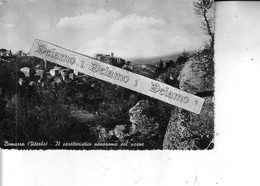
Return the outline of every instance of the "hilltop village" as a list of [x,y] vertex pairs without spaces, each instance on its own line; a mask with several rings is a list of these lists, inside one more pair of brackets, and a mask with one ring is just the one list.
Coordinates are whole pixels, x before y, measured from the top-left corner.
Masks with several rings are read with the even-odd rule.
[[[39,59],[35,59],[35,57],[31,57],[27,54],[21,51],[16,53],[14,56],[10,50],[2,49],[0,51],[0,62],[2,66],[17,68],[18,72],[18,81],[21,86],[24,84],[36,84],[41,87],[44,87],[46,83],[44,83],[46,79],[50,80],[53,84],[56,83],[60,83],[63,81],[69,81],[88,76],[85,74],[83,74],[74,70],[63,67],[64,66],[55,65],[47,61]],[[136,72],[147,77],[154,78],[158,72],[159,68],[154,65],[144,65],[134,64],[119,57],[114,57],[114,53],[111,53],[111,55],[105,54],[95,54],[92,58],[102,62],[121,68],[129,71]],[[17,59],[15,57],[19,58],[17,64]],[[21,59],[21,63],[19,62]],[[34,61],[34,63],[31,62]]]

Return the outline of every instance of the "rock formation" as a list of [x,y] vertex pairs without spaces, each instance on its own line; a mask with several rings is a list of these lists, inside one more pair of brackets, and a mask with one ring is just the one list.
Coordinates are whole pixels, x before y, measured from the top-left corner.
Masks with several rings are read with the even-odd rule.
[[147,100],[141,100],[134,106],[129,110],[129,115],[131,124],[117,125],[116,125],[114,129],[110,130],[108,130],[104,127],[100,128],[99,137],[99,141],[102,142],[108,142],[113,140],[117,141],[126,142],[140,142],[145,143],[147,149],[148,148],[157,148],[162,145],[158,140],[160,136],[159,132],[160,134],[159,124],[155,118],[152,114],[150,114],[155,112],[153,105]]
[[148,100],[141,100],[133,107],[129,110],[130,120],[134,129],[133,132],[134,133],[140,133],[143,137],[150,138],[158,134],[158,130],[159,124],[153,120],[155,119],[146,115],[148,114],[150,110],[150,106]]
[[184,65],[179,75],[178,79],[180,83],[179,86],[180,89],[189,93],[198,95],[206,99],[200,114],[196,114],[180,109],[176,108],[172,110],[171,116],[166,132],[164,139],[163,146],[164,149],[193,150],[205,149],[209,149],[213,148],[214,128],[214,98],[213,94],[214,90],[214,61],[213,57],[214,55],[213,51],[209,50],[204,50],[197,53],[188,60]]

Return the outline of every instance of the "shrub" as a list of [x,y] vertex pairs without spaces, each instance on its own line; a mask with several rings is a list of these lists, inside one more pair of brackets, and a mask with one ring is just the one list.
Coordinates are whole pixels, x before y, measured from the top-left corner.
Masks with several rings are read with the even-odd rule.
[[0,123],[1,136],[0,136],[2,144],[5,140],[13,142],[20,141],[18,142],[39,141],[50,141],[61,140],[65,139],[66,133],[69,128],[75,121],[71,118],[68,110],[62,105],[60,99],[56,100],[54,97],[49,94],[42,96],[41,103],[35,102],[34,98],[29,102],[26,98],[21,98],[16,95],[12,99],[8,101],[6,108],[6,116],[4,120]]

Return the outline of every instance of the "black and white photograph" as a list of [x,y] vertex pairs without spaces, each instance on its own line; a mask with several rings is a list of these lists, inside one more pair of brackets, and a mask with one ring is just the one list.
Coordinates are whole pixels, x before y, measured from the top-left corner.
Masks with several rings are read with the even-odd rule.
[[259,141],[260,69],[260,27],[258,23],[260,16],[260,3],[256,1],[216,1],[211,5],[210,1],[184,0],[127,0],[88,1],[78,0],[69,1],[61,0],[0,0],[0,46],[1,51],[0,84],[1,96],[0,127],[0,185],[51,186],[80,186],[84,185],[97,186],[172,186],[229,186],[260,185],[259,173],[260,161]]
[[56,149],[85,150],[214,150],[215,138],[215,127],[214,123],[215,103],[214,89],[215,85],[214,57],[215,35],[215,1],[208,0],[76,0],[0,0],[0,148],[5,149],[41,150]]

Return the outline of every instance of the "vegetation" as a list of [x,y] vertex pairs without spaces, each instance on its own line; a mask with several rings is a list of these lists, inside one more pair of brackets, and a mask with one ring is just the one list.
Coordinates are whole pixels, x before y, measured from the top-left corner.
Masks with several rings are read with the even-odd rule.
[[196,0],[193,2],[194,8],[195,14],[196,14],[203,19],[202,22],[202,28],[210,37],[210,49],[213,49],[214,45],[215,38],[214,25],[214,0]]
[[[152,116],[160,123],[159,131],[159,136],[153,139],[145,139],[144,137],[132,136],[132,141],[146,141],[147,145],[146,148],[161,148],[164,135],[170,115],[169,115],[171,108],[170,106],[152,98],[146,96],[118,86],[91,77],[85,76],[77,77],[73,80],[69,79],[58,83],[54,83],[56,77],[47,76],[44,80],[44,88],[36,81],[32,78],[28,79],[23,88],[18,82],[19,78],[24,78],[17,69],[24,67],[29,67],[33,69],[39,65],[43,65],[42,60],[35,57],[15,55],[11,57],[13,62],[9,63],[2,63],[0,84],[2,92],[1,93],[1,111],[0,130],[2,131],[0,137],[3,146],[3,141],[50,141],[48,142],[59,141],[77,141],[86,140],[90,142],[98,142],[99,127],[104,127],[108,130],[113,129],[116,125],[125,124],[130,126],[129,115],[129,110],[139,101],[146,98],[151,104],[148,114],[148,118]],[[73,114],[72,110],[80,111],[85,110],[94,116],[94,120],[88,119],[82,120],[78,118],[77,114]],[[28,81],[35,81],[35,86],[30,86]],[[161,64],[162,73],[164,72],[163,65]],[[158,108],[162,111],[158,112]],[[113,140],[118,142],[118,139]]]

